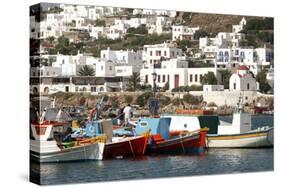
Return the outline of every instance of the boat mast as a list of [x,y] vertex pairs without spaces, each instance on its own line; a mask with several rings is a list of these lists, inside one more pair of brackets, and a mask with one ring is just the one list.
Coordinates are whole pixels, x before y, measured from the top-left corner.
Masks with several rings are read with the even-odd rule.
[[157,73],[156,75],[155,70],[152,74],[153,78],[153,96],[150,100],[149,107],[149,112],[150,112],[152,116],[157,116],[158,114],[158,107],[159,109],[158,101],[156,97],[156,81]]
[[244,107],[242,94],[240,92],[240,94],[236,107],[235,112],[238,113],[243,113],[243,111]]

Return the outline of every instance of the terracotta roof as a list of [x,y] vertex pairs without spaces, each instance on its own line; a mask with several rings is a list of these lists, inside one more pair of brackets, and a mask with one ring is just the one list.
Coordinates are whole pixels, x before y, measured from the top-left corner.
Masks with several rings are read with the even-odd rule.
[[243,65],[239,66],[238,70],[249,70],[247,66]]

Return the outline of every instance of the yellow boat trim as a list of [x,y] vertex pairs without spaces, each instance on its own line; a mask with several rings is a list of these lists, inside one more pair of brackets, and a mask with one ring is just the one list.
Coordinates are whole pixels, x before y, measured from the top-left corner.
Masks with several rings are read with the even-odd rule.
[[250,134],[238,135],[231,135],[227,136],[229,135],[217,136],[208,136],[207,139],[210,140],[227,140],[236,139],[247,138],[258,137],[263,136],[267,136],[267,133],[248,133]]

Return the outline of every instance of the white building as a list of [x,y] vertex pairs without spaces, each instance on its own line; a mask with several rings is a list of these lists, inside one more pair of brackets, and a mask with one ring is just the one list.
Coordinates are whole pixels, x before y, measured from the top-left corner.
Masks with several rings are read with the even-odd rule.
[[141,84],[148,85],[153,85],[153,78],[152,73],[156,73],[157,77],[156,78],[156,83],[158,87],[164,87],[168,82],[169,88],[169,90],[182,86],[201,85],[201,83],[203,76],[209,72],[213,72],[217,76],[218,73],[216,68],[188,68],[188,62],[183,59],[180,58],[176,59],[171,59],[166,61],[162,61],[161,66],[161,68],[143,68],[140,72]]
[[74,56],[70,55],[64,55],[60,54],[56,55],[56,60],[52,65],[52,67],[56,67],[61,68],[61,75],[64,76],[73,76],[78,75],[79,70],[84,66],[86,65],[90,66],[94,69],[95,69],[95,65],[98,60],[95,58],[91,56],[87,56],[79,53],[78,54]]
[[181,26],[177,26],[173,25],[172,28],[172,39],[173,41],[178,40],[193,40],[193,36],[195,33],[195,32],[199,30],[199,27],[195,27]]
[[216,61],[218,67],[235,67],[234,64],[246,65],[249,67],[250,71],[254,73],[254,75],[256,75],[262,66],[267,66],[271,64],[273,59],[272,58],[273,54],[271,49],[265,47],[263,48],[255,48],[257,49],[251,48],[234,48],[236,49],[228,48],[220,48],[217,50]]
[[168,33],[170,32],[170,28],[172,24],[172,20],[168,17],[162,16],[157,16],[155,20],[155,17],[154,20],[151,19],[146,26],[148,29],[148,33],[150,34],[157,33],[159,35],[164,33]]
[[135,52],[132,50],[120,50],[116,51],[114,50],[110,50],[110,48],[109,48],[105,50],[101,50],[101,59],[110,60],[114,62],[119,66],[123,65],[132,66],[132,71],[135,72],[139,72],[143,64],[142,57],[142,52],[140,51]]
[[103,7],[99,7],[95,6],[93,7],[89,7],[88,10],[88,18],[94,20],[96,20],[101,19],[104,15],[104,11]]
[[148,45],[144,45],[143,56],[143,60],[145,64],[145,67],[153,67],[155,63],[156,64],[160,64],[160,60],[165,59],[177,58],[178,56],[182,56],[182,50],[178,48],[176,48],[174,44],[168,43],[164,43],[162,44]]
[[249,70],[247,66],[243,65],[238,67],[237,73],[232,74],[229,81],[229,90],[232,91],[257,91],[258,89],[258,85],[255,79],[256,78],[253,78],[252,74],[249,73]]
[[61,76],[62,74],[62,68],[58,67],[44,66],[40,67],[31,67],[30,70],[30,77],[52,77]]
[[115,68],[115,76],[124,77],[128,77],[132,76],[134,72],[133,70],[133,66],[123,65],[116,65]]
[[115,75],[115,63],[113,61],[109,60],[102,60],[97,63],[96,64],[96,76],[99,77],[114,77]]

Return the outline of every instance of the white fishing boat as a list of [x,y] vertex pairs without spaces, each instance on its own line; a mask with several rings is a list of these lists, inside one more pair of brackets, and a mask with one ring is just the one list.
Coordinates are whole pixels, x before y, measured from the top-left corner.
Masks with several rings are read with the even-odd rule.
[[[63,142],[63,135],[67,130],[68,125],[66,121],[52,120],[46,120],[44,117],[48,111],[44,111],[43,114],[43,118],[41,118],[39,122],[34,121],[31,123],[30,142],[30,157],[35,160],[39,162],[62,162],[66,161],[89,160],[103,160],[104,143],[103,139],[98,137],[85,140],[68,142]],[[61,116],[62,111],[60,110],[57,116]]]
[[207,139],[207,147],[214,148],[250,148],[269,147],[273,147],[274,130],[273,127],[263,126],[265,127],[260,127],[256,129],[252,130],[251,114],[247,113],[243,111],[243,107],[240,99],[238,103],[234,115],[233,113],[233,118],[232,123],[228,123],[221,120],[218,126],[217,134],[208,134]]

